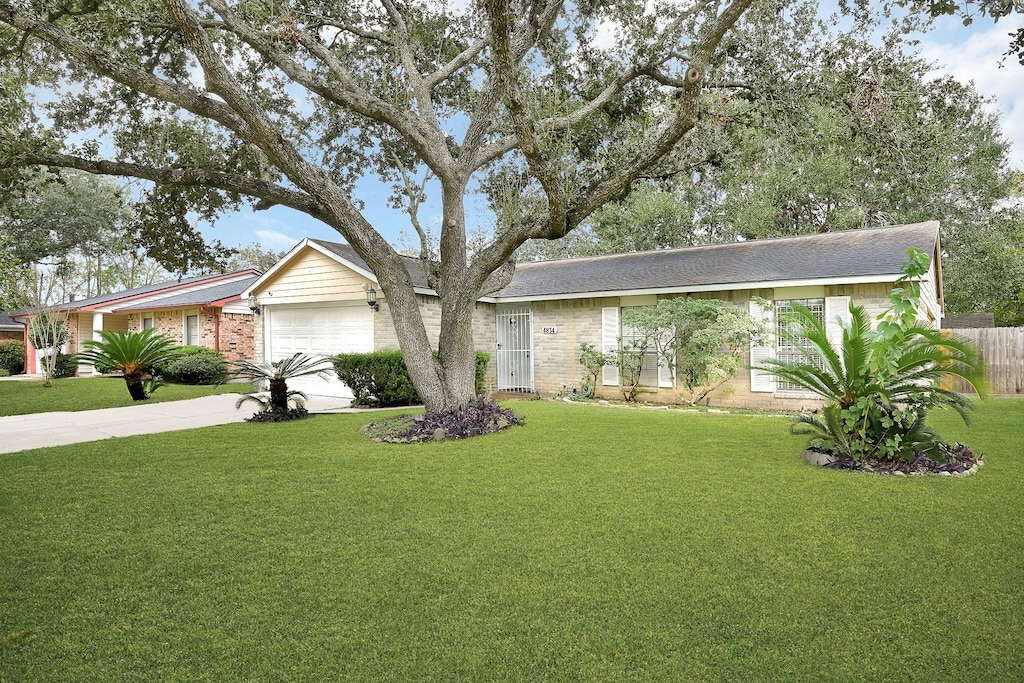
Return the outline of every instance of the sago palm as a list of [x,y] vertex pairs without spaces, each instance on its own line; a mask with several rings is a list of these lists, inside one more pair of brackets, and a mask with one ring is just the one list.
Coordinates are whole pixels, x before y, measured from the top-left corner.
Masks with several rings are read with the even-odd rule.
[[83,342],[84,351],[79,354],[79,359],[95,366],[113,367],[122,372],[129,392],[133,400],[143,400],[148,397],[142,380],[152,367],[167,361],[174,356],[177,346],[171,339],[151,328],[137,333],[133,332],[105,331],[100,332],[101,341],[89,340]]
[[[824,324],[808,309],[797,304],[787,316],[783,334],[793,339],[806,340],[806,344],[795,343],[805,358],[800,362],[790,362],[773,359],[764,362],[759,368],[792,385],[821,396],[827,402],[820,416],[800,416],[796,422],[808,427],[835,452],[849,456],[876,455],[891,457],[897,449],[904,455],[918,437],[926,436],[923,423],[924,412],[933,407],[952,408],[970,425],[973,405],[964,395],[950,388],[954,379],[962,379],[980,394],[984,392],[984,366],[980,355],[974,346],[936,330],[914,324],[902,329],[899,343],[889,343],[871,329],[871,322],[863,307],[850,305],[850,322],[842,324],[842,340],[838,350],[832,346]],[[876,447],[883,449],[882,453],[873,452]]]
[[287,412],[289,400],[296,396],[306,399],[305,395],[298,391],[288,391],[286,380],[303,376],[316,375],[326,379],[330,377],[328,373],[331,368],[330,361],[323,357],[296,353],[290,357],[276,362],[255,363],[248,361],[238,361],[233,363],[232,376],[260,383],[266,381],[269,385],[269,401],[254,395],[245,396],[238,400],[237,407],[249,399],[255,401],[271,411]]

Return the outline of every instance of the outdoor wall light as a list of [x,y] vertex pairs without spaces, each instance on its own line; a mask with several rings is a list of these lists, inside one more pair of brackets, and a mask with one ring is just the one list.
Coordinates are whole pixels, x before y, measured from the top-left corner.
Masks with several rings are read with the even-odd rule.
[[247,304],[250,310],[256,315],[261,315],[261,308],[257,299],[255,295],[250,295],[247,300]]
[[366,285],[366,298],[368,307],[375,312],[379,311],[379,305],[377,301],[377,293],[372,285]]

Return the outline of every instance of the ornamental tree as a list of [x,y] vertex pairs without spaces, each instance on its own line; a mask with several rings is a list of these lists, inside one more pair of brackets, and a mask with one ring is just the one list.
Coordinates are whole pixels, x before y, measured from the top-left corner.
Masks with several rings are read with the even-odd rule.
[[623,313],[623,323],[642,332],[644,337],[657,351],[659,362],[669,369],[678,384],[680,398],[692,405],[696,405],[733,376],[742,363],[743,350],[749,347],[752,336],[756,338],[766,333],[763,324],[755,320],[744,310],[717,299],[687,298],[661,299],[656,306],[629,309]]

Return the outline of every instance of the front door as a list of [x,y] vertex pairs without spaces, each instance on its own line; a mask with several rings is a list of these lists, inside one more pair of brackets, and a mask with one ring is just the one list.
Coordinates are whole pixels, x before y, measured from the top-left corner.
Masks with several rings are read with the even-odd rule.
[[516,306],[511,305],[497,307],[497,347],[496,352],[497,390],[502,391],[532,393],[534,389],[534,382],[532,356],[533,346],[532,319],[532,310],[530,306]]

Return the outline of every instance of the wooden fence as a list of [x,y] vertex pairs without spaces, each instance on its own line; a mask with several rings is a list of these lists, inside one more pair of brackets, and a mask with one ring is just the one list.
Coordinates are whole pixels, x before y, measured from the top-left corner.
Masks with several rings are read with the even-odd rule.
[[[1006,327],[1002,328],[970,328],[947,330],[958,338],[973,342],[980,348],[986,363],[986,371],[991,395],[998,396],[1024,395],[1024,327]],[[955,389],[966,392],[967,388],[962,381],[956,381]]]

